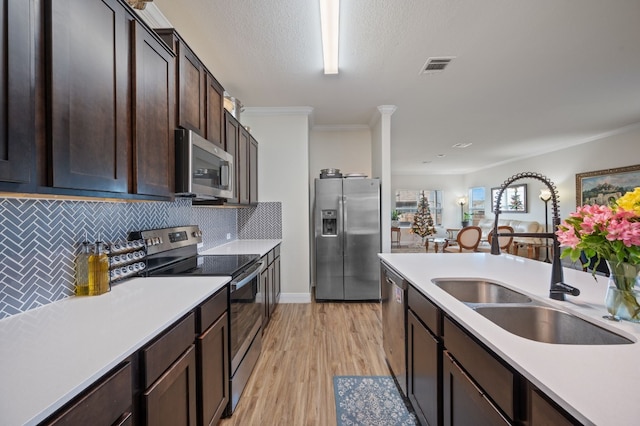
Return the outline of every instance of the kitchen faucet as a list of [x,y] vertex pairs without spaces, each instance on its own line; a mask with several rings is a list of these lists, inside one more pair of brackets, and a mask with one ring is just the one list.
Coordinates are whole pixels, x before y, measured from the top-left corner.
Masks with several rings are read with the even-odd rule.
[[498,233],[498,222],[500,211],[500,206],[502,195],[506,188],[516,181],[529,178],[538,180],[542,182],[547,186],[551,193],[552,206],[553,210],[552,225],[554,230],[560,225],[559,206],[557,190],[554,183],[545,176],[539,173],[529,172],[523,172],[514,175],[505,180],[496,196],[494,209],[495,213],[495,219],[493,229],[493,233],[494,237],[491,244],[491,254],[496,255],[500,255],[500,248],[498,238],[500,236],[542,237],[547,238],[552,238],[553,242],[553,250],[552,271],[550,285],[550,299],[565,301],[565,295],[570,294],[577,297],[580,293],[580,290],[564,283],[563,271],[560,258],[560,245],[555,232],[549,232],[545,229],[545,233]]

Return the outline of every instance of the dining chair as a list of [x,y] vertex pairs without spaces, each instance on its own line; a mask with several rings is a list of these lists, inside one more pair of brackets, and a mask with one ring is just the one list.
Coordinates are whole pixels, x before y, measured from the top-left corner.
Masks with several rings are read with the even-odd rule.
[[[501,253],[508,253],[510,247],[513,242],[513,236],[499,236],[498,240]],[[490,246],[483,246],[478,248],[478,251],[490,253],[493,235],[493,229],[488,233],[487,240]],[[509,233],[514,234],[514,229],[510,226],[502,225],[498,227],[498,234],[505,233]]]
[[455,243],[458,245],[453,246],[450,244],[454,244],[454,241],[450,239],[445,239],[443,252],[448,253],[476,252],[482,236],[482,231],[480,227],[476,226],[468,226],[461,229],[456,236]]

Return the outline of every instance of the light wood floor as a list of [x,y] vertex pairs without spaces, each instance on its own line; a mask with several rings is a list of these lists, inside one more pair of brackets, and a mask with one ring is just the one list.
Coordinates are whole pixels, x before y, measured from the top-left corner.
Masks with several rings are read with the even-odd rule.
[[279,304],[263,337],[262,353],[233,416],[220,422],[220,426],[245,425],[336,425],[336,414],[333,387],[333,375],[390,375],[382,347],[381,309],[379,303],[313,303],[307,304]]

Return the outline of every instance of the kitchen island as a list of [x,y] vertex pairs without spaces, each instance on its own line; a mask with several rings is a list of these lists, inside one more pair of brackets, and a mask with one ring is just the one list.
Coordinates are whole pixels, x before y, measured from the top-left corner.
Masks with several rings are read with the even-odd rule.
[[0,322],[0,425],[34,425],[42,421],[107,373],[228,283],[231,277],[165,277],[161,278],[135,278],[114,286],[111,291],[99,296],[71,297],[4,319]]
[[[598,277],[597,283],[590,274],[578,270],[564,269],[565,282],[580,289],[581,293],[578,297],[567,296],[567,301],[553,301],[548,296],[552,265],[506,254],[498,256],[481,253],[464,254],[380,254],[381,260],[395,270],[453,320],[576,419],[585,424],[607,425],[612,424],[637,424],[640,414],[640,406],[632,402],[640,377],[638,365],[640,358],[640,325],[627,322],[612,322],[602,318],[607,312],[603,303],[607,285],[607,277]],[[477,278],[492,281],[519,292],[545,304],[571,313],[625,337],[635,343],[616,345],[569,345],[542,343],[516,336],[498,326],[432,283],[435,278]]]

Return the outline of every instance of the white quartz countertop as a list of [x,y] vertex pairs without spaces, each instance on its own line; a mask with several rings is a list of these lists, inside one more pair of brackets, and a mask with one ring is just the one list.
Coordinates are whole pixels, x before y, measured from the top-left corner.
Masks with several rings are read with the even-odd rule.
[[266,254],[283,241],[279,239],[257,239],[255,240],[235,240],[225,244],[207,250],[200,253],[205,255],[234,254],[258,254],[261,256],[267,255]]
[[[421,254],[379,254],[381,259],[402,275],[425,295],[566,410],[584,424],[609,425],[630,425],[640,423],[640,405],[635,401],[640,381],[640,325],[627,322],[612,322],[601,317],[608,313],[603,303],[607,286],[607,277],[598,277],[597,283],[590,273],[564,268],[564,282],[582,290],[578,297],[567,296],[567,301],[554,301],[548,297],[551,269],[549,264],[509,255],[496,256],[482,253],[464,254]],[[512,334],[493,323],[433,284],[432,278],[477,278],[488,279],[526,294],[548,305],[558,307],[631,339],[637,343],[618,345],[564,345],[535,342]]]
[[47,417],[195,307],[230,281],[229,277],[165,277],[159,278],[136,278],[114,286],[110,292],[99,296],[85,297],[72,297],[0,320],[0,425],[36,424]]

